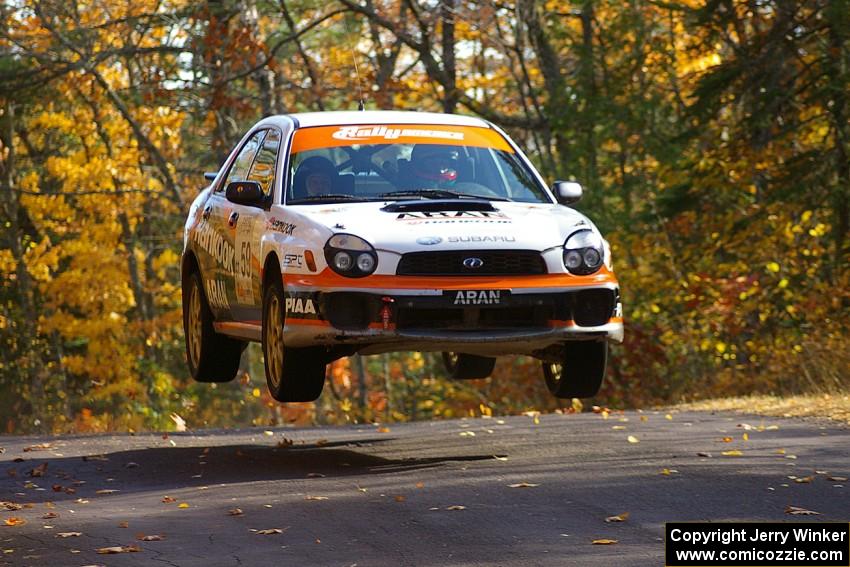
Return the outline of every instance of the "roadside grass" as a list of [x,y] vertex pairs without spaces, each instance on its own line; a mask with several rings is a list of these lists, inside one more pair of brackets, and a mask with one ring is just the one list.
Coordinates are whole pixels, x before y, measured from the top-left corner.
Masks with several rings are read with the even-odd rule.
[[713,399],[680,404],[674,407],[684,410],[711,411],[730,411],[768,416],[789,417],[807,417],[824,418],[850,424],[850,394],[810,394],[783,397],[775,396],[754,396]]

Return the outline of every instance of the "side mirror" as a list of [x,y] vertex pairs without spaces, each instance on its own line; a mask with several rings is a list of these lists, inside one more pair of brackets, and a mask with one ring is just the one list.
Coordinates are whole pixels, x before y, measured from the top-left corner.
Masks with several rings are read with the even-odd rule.
[[218,172],[205,172],[204,174],[204,178],[209,181],[213,181],[217,178]]
[[255,181],[234,181],[227,185],[225,195],[228,201],[242,205],[262,207],[265,202],[265,196],[259,183]]
[[583,189],[580,183],[568,181],[556,181],[554,184],[553,189],[558,202],[563,205],[568,205],[576,203],[583,197]]

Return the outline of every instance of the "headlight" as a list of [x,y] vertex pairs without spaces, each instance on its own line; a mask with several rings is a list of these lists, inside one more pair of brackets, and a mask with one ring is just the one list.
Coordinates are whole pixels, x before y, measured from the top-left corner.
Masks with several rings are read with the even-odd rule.
[[572,234],[565,242],[563,258],[564,264],[569,272],[576,275],[587,275],[598,271],[604,262],[605,254],[605,248],[603,240],[599,235],[590,230],[581,230]]
[[325,257],[328,264],[334,271],[341,275],[354,278],[367,276],[374,272],[377,266],[377,254],[372,246],[362,238],[348,234],[336,234],[329,239],[324,248]]

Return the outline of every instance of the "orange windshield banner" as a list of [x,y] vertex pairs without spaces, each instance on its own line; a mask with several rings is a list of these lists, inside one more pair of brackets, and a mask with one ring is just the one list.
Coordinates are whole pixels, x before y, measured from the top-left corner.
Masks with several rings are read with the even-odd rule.
[[504,137],[494,130],[480,127],[461,126],[409,124],[405,125],[355,125],[312,127],[299,129],[295,132],[291,152],[296,153],[302,151],[334,147],[379,144],[434,144],[491,148],[513,153],[513,150]]

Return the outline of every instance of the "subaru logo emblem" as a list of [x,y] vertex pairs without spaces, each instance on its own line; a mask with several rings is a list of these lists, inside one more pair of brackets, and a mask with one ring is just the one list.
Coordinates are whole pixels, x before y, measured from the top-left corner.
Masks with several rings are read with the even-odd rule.
[[434,245],[438,244],[442,242],[442,238],[437,236],[429,236],[425,237],[421,237],[416,240],[417,243],[423,245]]
[[469,269],[478,269],[482,267],[484,263],[482,259],[474,257],[470,257],[463,260],[463,266]]

